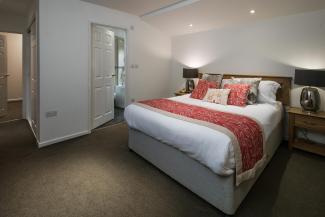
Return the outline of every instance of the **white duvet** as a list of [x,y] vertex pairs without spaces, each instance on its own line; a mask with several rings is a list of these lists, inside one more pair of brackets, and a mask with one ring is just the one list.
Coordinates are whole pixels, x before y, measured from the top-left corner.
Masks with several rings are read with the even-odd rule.
[[[155,112],[131,103],[125,110],[125,119],[130,127],[139,130],[152,137],[176,148],[180,150],[209,168],[217,174],[222,175],[229,175],[234,172],[235,162],[233,148],[230,138],[225,134],[207,127],[166,116],[160,113]],[[168,99],[176,101],[222,111],[244,115],[253,118],[259,122],[262,126],[266,140],[282,118],[282,107],[281,103],[275,104],[261,104],[249,105],[242,107],[227,105],[226,106],[207,102],[191,98],[187,95],[170,98]]]

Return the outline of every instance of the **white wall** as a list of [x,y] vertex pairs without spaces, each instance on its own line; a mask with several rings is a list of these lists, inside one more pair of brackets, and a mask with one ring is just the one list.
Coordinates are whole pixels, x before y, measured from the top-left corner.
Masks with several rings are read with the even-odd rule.
[[[127,75],[127,101],[167,96],[168,92],[170,61],[170,39],[138,18],[134,16],[76,0],[39,0],[40,70],[40,146],[46,145],[72,137],[87,133],[89,129],[89,94],[90,26],[90,22],[121,27],[128,30],[128,64],[139,67],[130,68]],[[58,117],[46,118],[45,113],[49,111],[58,111]],[[130,26],[134,26],[134,30],[130,30]]]
[[20,16],[8,13],[1,12],[0,15],[0,31],[3,32],[21,33],[25,31],[27,26],[27,21],[26,17],[22,16]]
[[20,34],[6,33],[0,33],[1,35],[5,35],[7,40],[7,73],[9,74],[8,81],[8,99],[9,101],[14,100],[21,100],[22,98],[22,35]]
[[[171,91],[175,91],[184,81],[182,78],[182,69],[183,65],[194,67],[199,67],[201,72],[225,73],[258,74],[288,76],[294,76],[294,70],[298,67],[312,69],[325,69],[325,10],[315,12],[277,18],[266,21],[234,27],[181,36],[172,38],[172,54]],[[295,88],[292,92],[292,105],[299,106],[299,99],[301,88]],[[320,90],[322,97],[322,110],[325,110],[325,90]]]

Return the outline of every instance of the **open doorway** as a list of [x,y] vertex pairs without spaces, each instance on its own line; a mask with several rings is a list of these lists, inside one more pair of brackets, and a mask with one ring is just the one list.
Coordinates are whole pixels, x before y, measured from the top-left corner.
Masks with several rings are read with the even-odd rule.
[[126,62],[127,58],[127,33],[125,29],[95,24],[91,24],[91,45],[92,49],[91,56],[91,102],[91,129],[100,128],[119,123],[124,121],[124,113],[126,93],[126,72],[127,66]]
[[0,124],[15,120],[19,120],[23,118],[23,102],[22,104],[23,96],[23,34],[0,32]]

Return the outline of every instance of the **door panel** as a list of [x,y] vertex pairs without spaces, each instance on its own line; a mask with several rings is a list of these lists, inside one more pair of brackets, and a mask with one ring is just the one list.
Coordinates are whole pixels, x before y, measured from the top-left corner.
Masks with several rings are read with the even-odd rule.
[[114,71],[115,67],[115,58],[114,51],[115,47],[114,42],[114,33],[107,28],[102,26],[94,25],[92,27],[92,128],[95,128],[113,119],[114,117],[114,84],[112,75]]
[[2,35],[0,35],[0,117],[3,116],[5,116],[7,113],[7,58],[6,37]]
[[104,113],[104,109],[103,108],[106,102],[102,102],[104,101],[102,100],[105,96],[105,94],[103,90],[103,88],[96,88],[95,91],[95,102],[98,102],[94,105],[95,111],[94,109],[95,113],[95,118],[97,119],[101,117],[102,117],[103,113]]
[[101,68],[102,64],[101,66],[102,59],[101,52],[102,52],[100,48],[94,47],[94,71],[96,78],[97,79],[101,79],[103,77]]
[[114,65],[114,61],[112,64],[111,59],[113,58],[109,58],[113,55],[110,52],[110,50],[104,50],[103,52],[103,56],[104,60],[105,60],[107,61],[103,61],[103,69],[104,69],[103,73],[105,73],[106,78],[112,76],[112,73],[114,73],[110,70],[106,70],[111,68],[110,67],[113,63]]

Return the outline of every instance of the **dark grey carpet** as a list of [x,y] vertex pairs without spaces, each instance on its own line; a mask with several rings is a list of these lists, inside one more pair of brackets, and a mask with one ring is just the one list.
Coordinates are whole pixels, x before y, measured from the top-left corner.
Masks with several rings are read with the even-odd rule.
[[115,107],[114,110],[114,119],[98,127],[97,128],[97,129],[104,128],[108,126],[114,125],[119,123],[124,122],[124,109],[122,108]]
[[6,116],[4,116],[0,117],[0,123],[9,121],[13,120],[22,119],[22,101],[18,101],[14,102],[9,102],[8,105],[8,112]]
[[[0,126],[0,217],[96,217],[100,216],[130,217],[196,217],[223,216],[222,213],[174,181],[127,148],[127,128],[125,124],[119,124],[99,130],[89,135],[41,149],[37,149],[32,135],[25,121],[17,121]],[[277,153],[237,212],[235,216],[250,217],[283,217],[320,217],[325,215],[325,161],[322,157],[298,151],[291,152],[283,145]]]

